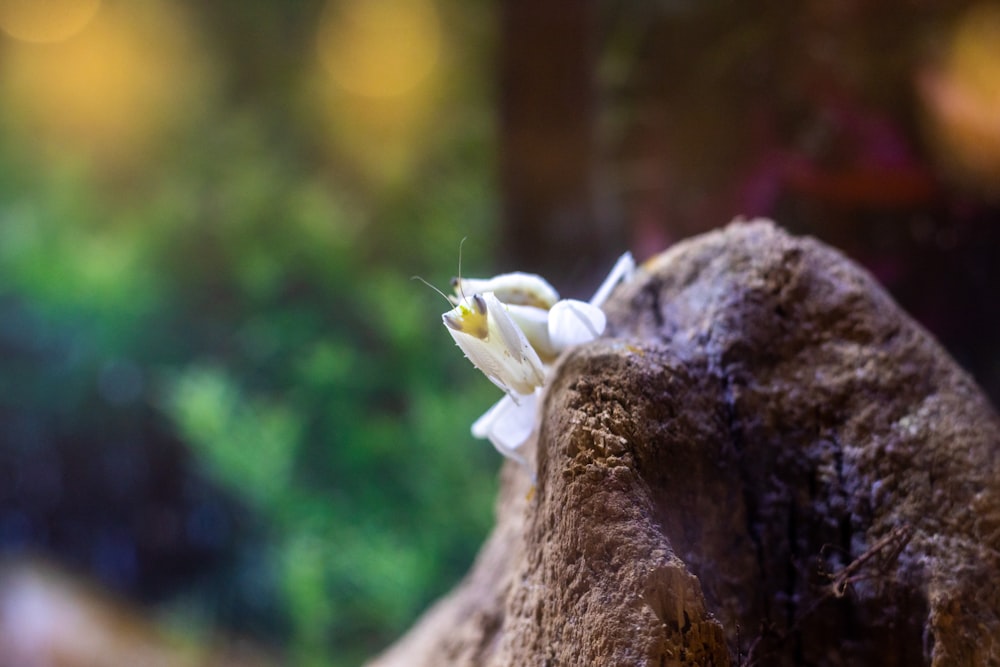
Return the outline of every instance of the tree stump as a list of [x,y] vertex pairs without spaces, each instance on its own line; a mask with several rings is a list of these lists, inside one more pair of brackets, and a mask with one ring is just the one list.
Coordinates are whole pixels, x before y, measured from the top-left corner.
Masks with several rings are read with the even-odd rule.
[[506,464],[497,506],[497,525],[465,580],[428,612],[406,636],[371,663],[372,667],[575,665],[1000,665],[1000,421],[978,388],[926,331],[908,317],[864,270],[816,240],[791,237],[768,222],[740,223],[688,241],[647,262],[633,281],[620,287],[606,306],[610,322],[604,338],[566,353],[553,371],[539,419],[536,442],[537,486],[515,464]]

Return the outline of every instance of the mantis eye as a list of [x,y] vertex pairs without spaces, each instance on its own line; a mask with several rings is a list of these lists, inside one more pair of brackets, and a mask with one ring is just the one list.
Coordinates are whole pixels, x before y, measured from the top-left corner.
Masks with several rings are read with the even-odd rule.
[[479,315],[485,315],[487,311],[487,306],[485,300],[481,294],[475,294],[472,299],[476,309]]
[[477,339],[485,341],[489,336],[489,322],[488,309],[485,299],[477,294],[472,297],[461,302],[452,310],[443,315],[443,322],[449,329],[470,335]]

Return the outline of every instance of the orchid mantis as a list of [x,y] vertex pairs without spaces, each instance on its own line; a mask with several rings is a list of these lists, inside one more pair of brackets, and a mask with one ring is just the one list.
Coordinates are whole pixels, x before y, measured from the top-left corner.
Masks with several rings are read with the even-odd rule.
[[550,366],[560,353],[571,346],[590,341],[603,334],[607,319],[601,308],[617,283],[630,279],[636,268],[631,254],[625,252],[589,302],[560,298],[555,289],[537,274],[507,273],[488,279],[454,279],[455,297],[448,297],[455,307],[442,315],[444,325],[469,360],[507,394],[471,425],[474,437],[489,439],[500,453],[527,465],[519,450],[532,434],[539,396],[546,382]]

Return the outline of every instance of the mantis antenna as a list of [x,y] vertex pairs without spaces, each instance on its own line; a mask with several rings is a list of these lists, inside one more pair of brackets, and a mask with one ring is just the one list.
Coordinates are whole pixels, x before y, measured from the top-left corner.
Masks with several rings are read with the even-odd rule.
[[[467,236],[461,239],[459,247],[458,270],[458,277],[452,280],[452,287],[457,286],[462,299],[466,299],[461,285],[462,249]],[[450,298],[438,288],[420,276],[414,275],[410,279],[420,281],[446,299],[450,306],[453,305],[452,299]]]
[[452,287],[458,287],[459,293],[463,300],[466,298],[462,286],[462,252],[464,244],[468,237],[466,236],[461,239],[459,247],[458,270],[458,276],[451,281]]
[[436,292],[444,298],[445,298],[449,305],[449,306],[453,305],[451,301],[445,293],[444,293],[438,288],[429,282],[418,275],[415,275],[410,278],[412,280],[417,280],[421,282]]

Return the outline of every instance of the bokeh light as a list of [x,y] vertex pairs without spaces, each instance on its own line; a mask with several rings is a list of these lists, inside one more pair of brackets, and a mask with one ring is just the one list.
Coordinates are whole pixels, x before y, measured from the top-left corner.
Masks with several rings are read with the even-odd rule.
[[953,29],[945,56],[941,64],[922,73],[919,79],[919,89],[928,113],[930,130],[942,162],[956,180],[994,196],[1000,195],[1000,4],[982,3],[973,6],[962,14]]
[[327,3],[317,33],[318,67],[315,90],[325,132],[335,158],[346,163],[373,187],[381,187],[397,183],[412,171],[413,162],[421,150],[441,86],[446,58],[441,15],[431,0],[349,0]]
[[348,0],[344,2],[329,2],[322,16],[318,33],[318,49],[321,61],[336,83],[351,94],[375,97],[392,97],[404,95],[425,80],[432,72],[440,56],[441,42],[440,21],[434,4],[429,0]]
[[[194,102],[204,93],[207,69],[194,44],[187,19],[178,6],[150,2],[101,8],[70,40],[39,44],[7,39],[0,46],[0,93],[5,101],[5,121],[11,124],[12,135],[32,139],[33,147],[53,147],[61,153],[82,151],[103,161],[120,162],[147,156],[146,150],[173,124],[199,106]],[[57,28],[68,31],[69,19],[48,25],[39,19],[32,35],[55,35]],[[27,18],[42,10],[25,11],[19,34],[29,35]],[[21,7],[24,2],[7,2],[3,7]],[[70,5],[69,1],[43,4],[48,5]]]
[[66,40],[81,31],[94,17],[100,7],[100,0],[0,0],[0,30],[17,40],[35,43],[50,43]]

